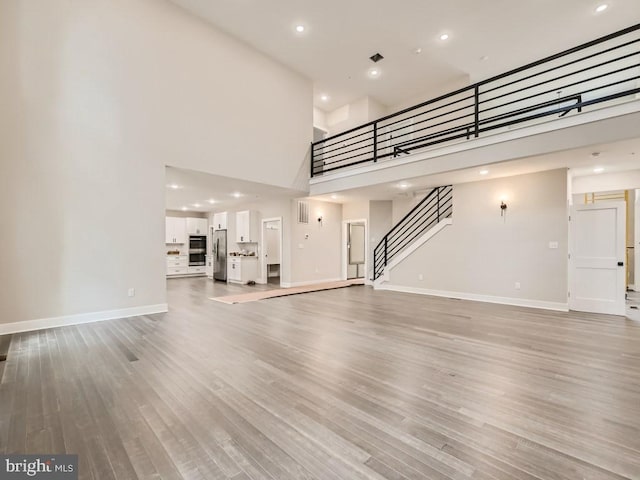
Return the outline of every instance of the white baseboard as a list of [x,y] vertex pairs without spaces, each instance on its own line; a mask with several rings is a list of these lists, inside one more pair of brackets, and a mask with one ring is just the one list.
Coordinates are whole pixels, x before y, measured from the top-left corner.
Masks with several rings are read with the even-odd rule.
[[281,282],[281,288],[288,288],[318,284],[322,283],[343,281],[343,279],[339,277],[336,278],[322,279],[300,282]]
[[94,312],[73,315],[29,320],[4,324],[0,324],[0,335],[10,334],[43,329],[102,321],[122,318],[159,313],[163,313],[168,311],[168,304],[148,305],[114,310]]
[[375,289],[434,296],[451,298],[507,305],[526,307],[565,312],[569,310],[567,303],[543,301],[537,300],[506,297],[501,297],[470,293],[442,291],[395,285],[385,283],[380,285],[375,285]]

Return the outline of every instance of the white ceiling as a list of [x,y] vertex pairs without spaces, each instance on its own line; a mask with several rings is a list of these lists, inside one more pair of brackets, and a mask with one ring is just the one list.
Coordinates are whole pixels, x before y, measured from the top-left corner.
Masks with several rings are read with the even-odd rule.
[[[329,111],[368,94],[386,106],[393,106],[409,99],[427,98],[435,92],[448,91],[447,84],[465,79],[474,82],[640,22],[639,0],[403,0],[399,2],[366,0],[205,0],[171,0],[226,32],[313,80],[316,107]],[[382,71],[380,78],[371,81],[366,74],[373,63],[367,58],[378,51],[385,57],[378,65]],[[610,6],[603,13],[595,13],[595,7],[605,2]],[[306,30],[301,34],[294,32],[297,24],[305,24]],[[325,103],[320,100],[320,94],[330,95],[330,101]],[[438,37],[447,32],[451,38],[443,42]],[[420,55],[414,53],[417,48],[423,49]]]
[[305,192],[231,178],[171,167],[166,167],[165,175],[166,183],[166,209],[198,212],[221,211],[229,209],[240,209],[249,204],[272,200],[306,196]]

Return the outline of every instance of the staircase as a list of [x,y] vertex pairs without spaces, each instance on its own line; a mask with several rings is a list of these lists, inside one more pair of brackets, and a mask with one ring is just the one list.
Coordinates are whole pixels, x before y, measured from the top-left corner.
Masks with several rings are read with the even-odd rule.
[[453,211],[453,187],[449,185],[435,188],[428,193],[422,201],[417,205],[384,236],[374,250],[374,256],[373,281],[380,280],[387,268],[405,258],[407,254],[428,239],[446,224],[450,224]]

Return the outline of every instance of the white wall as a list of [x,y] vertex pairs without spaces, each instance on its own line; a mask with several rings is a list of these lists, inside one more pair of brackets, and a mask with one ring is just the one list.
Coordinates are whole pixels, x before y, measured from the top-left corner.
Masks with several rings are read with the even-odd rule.
[[328,131],[327,120],[327,113],[315,107],[313,109],[313,126],[322,130]]
[[382,238],[387,234],[394,224],[392,220],[392,201],[370,201],[369,232],[369,251],[367,252],[368,258],[367,258],[369,270],[366,277],[368,279],[373,279],[372,275],[374,264],[374,252],[375,248]]
[[[164,236],[165,164],[292,188],[307,178],[308,166],[304,163],[312,133],[312,89],[309,81],[221,33],[169,2],[153,0],[84,0],[76,3],[63,0],[3,0],[0,5],[0,176],[4,180],[0,195],[0,209],[7,252],[0,279],[0,322],[7,323],[53,317],[66,317],[75,314],[157,306],[166,303],[164,249],[158,239]],[[127,297],[127,288],[136,287],[136,297]]]
[[337,134],[376,119],[384,115],[386,111],[386,107],[372,98],[367,96],[362,98],[329,112],[325,116],[326,126],[330,136]]
[[[567,223],[566,170],[554,170],[540,173],[455,185],[453,192],[453,224],[431,239],[392,271],[390,287],[423,291],[453,292],[468,296],[473,295],[489,299],[510,299],[517,303],[556,307],[560,308],[567,303],[567,246],[568,228]],[[500,201],[505,196],[508,207],[506,219],[500,216]],[[559,249],[548,249],[550,241],[558,241]],[[515,282],[520,282],[521,290],[515,288]],[[424,276],[424,280],[418,280],[419,273]]]
[[586,176],[574,177],[572,181],[572,192],[574,195],[587,193],[622,190],[626,190],[640,188],[640,169],[622,172],[604,173],[596,175],[590,175]]
[[[309,224],[298,224],[296,214],[297,204],[296,200],[291,201],[290,210],[293,221],[291,225],[291,239],[290,250],[292,270],[290,284],[310,283],[328,280],[336,280],[341,278],[341,239],[342,205],[335,203],[307,199],[309,203]],[[316,220],[321,213],[323,218],[322,225]]]
[[424,102],[455,91],[471,84],[468,74],[458,76],[458,78],[453,78],[447,83],[442,85],[438,88],[427,90],[417,95],[414,95],[397,104],[386,107],[384,114],[388,115]]

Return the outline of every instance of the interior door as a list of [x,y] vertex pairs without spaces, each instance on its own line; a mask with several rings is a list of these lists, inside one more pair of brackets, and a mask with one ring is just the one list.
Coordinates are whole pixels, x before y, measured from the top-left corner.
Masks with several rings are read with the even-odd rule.
[[357,278],[364,278],[365,248],[365,226],[361,223],[350,223],[348,231],[348,241],[347,246],[348,252],[347,279]]
[[625,225],[626,207],[624,202],[614,202],[604,201],[596,204],[573,206],[571,216],[571,225],[572,247],[570,251],[570,288],[569,305],[572,310],[619,315],[625,315]]

